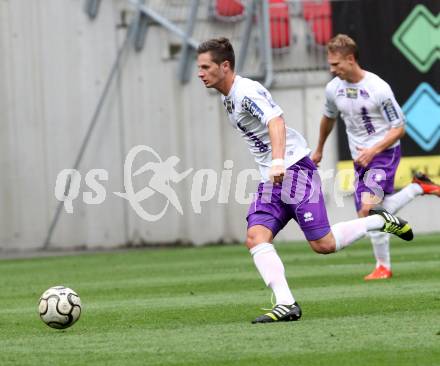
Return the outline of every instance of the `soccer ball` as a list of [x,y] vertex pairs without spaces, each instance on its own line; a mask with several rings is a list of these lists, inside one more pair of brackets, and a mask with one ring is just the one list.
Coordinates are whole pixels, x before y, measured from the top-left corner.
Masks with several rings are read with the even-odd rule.
[[77,293],[71,289],[63,286],[56,286],[50,288],[43,293],[39,300],[39,314],[42,321],[52,328],[61,329],[67,328],[71,326],[79,319],[81,312],[81,302]]

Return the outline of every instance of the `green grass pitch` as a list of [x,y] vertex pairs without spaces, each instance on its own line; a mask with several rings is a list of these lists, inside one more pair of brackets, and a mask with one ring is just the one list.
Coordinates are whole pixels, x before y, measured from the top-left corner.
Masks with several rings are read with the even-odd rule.
[[[371,270],[373,262],[371,246],[365,241],[334,255],[323,256],[313,253],[306,243],[280,243],[277,248],[285,264],[287,276],[296,298],[303,308],[303,317],[299,322],[259,325],[253,325],[249,322],[263,312],[260,307],[270,307],[270,292],[264,286],[244,246],[215,246],[200,248],[151,249],[69,256],[0,261],[0,365],[210,365],[369,365],[440,365],[440,235],[419,236],[410,244],[393,238],[392,251],[394,278],[386,281],[365,282],[362,277]],[[82,318],[72,327],[62,331],[49,328],[37,316],[38,297],[49,287],[60,284],[71,287],[80,294],[83,304]]]

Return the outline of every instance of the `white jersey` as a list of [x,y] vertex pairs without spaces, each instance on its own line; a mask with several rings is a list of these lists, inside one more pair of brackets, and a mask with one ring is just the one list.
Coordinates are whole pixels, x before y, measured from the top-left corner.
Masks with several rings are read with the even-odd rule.
[[[326,89],[326,101],[324,115],[330,118],[336,118],[339,111],[345,123],[349,146],[353,160],[357,158],[358,152],[356,147],[370,147],[383,139],[386,134],[391,128],[402,126],[405,122],[403,112],[398,104],[390,87],[386,82],[376,75],[370,72],[365,71],[365,76],[359,83],[350,83],[337,77],[328,83]],[[394,145],[389,148],[399,145],[401,141],[397,141]]]
[[[269,92],[258,82],[236,75],[233,85],[227,97],[222,95],[222,101],[228,113],[229,119],[232,126],[239,131],[247,143],[250,151],[258,165],[263,181],[268,181],[272,158],[272,150],[268,126],[270,120],[283,114],[282,110],[273,100]],[[286,126],[286,148],[284,160],[286,169],[310,153],[310,151],[303,136],[296,131]]]

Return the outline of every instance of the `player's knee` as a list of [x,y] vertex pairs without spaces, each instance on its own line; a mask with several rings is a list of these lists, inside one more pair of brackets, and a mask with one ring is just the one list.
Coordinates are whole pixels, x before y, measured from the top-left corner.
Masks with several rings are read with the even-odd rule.
[[358,212],[359,217],[364,217],[368,216],[370,208],[370,206],[362,206]]
[[258,236],[257,235],[251,232],[250,234],[248,231],[246,241],[246,246],[249,250],[250,249],[254,247],[259,244],[258,239],[257,240]]
[[335,250],[335,245],[330,241],[326,241],[321,240],[317,241],[311,241],[310,244],[312,248],[316,253],[321,254],[329,254],[334,252]]
[[271,238],[269,238],[265,235],[262,235],[262,234],[258,232],[251,231],[247,233],[246,244],[246,248],[250,249],[262,243],[271,242]]
[[248,229],[247,233],[246,244],[247,248],[250,249],[262,243],[271,243],[273,238],[272,232],[267,228],[261,225],[255,225]]

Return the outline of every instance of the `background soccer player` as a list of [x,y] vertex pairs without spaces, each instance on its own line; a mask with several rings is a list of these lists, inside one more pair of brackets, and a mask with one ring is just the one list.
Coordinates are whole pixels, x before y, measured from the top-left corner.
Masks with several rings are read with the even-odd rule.
[[247,218],[248,224],[246,245],[249,249],[255,264],[264,281],[272,289],[277,303],[270,312],[255,319],[254,323],[298,320],[301,316],[301,311],[290,290],[285,277],[284,266],[272,243],[275,236],[292,218],[297,222],[314,251],[324,254],[333,253],[346,247],[372,230],[382,230],[393,233],[406,240],[411,240],[413,235],[410,227],[406,222],[391,215],[384,211],[373,211],[371,216],[337,224],[330,227],[321,189],[321,184],[315,165],[308,156],[310,151],[303,137],[296,131],[286,127],[283,117],[283,111],[273,100],[269,92],[259,83],[235,74],[234,69],[235,59],[233,47],[227,38],[210,39],[199,45],[197,52],[198,76],[207,88],[213,88],[219,91],[231,124],[241,135],[247,144],[260,170],[262,181],[259,186],[256,201],[251,204]]
[[[335,78],[327,84],[325,110],[321,121],[318,145],[311,158],[317,165],[321,161],[325,142],[333,127],[339,112],[345,123],[349,146],[359,180],[355,190],[355,205],[359,217],[365,217],[373,206],[379,203],[389,212],[394,214],[418,195],[433,194],[440,196],[440,187],[432,182],[424,174],[418,174],[413,178],[413,182],[396,194],[390,195],[394,190],[394,177],[401,157],[400,138],[405,134],[404,117],[389,85],[378,76],[361,68],[358,62],[358,49],[356,43],[346,35],[339,34],[328,42],[328,63]],[[376,267],[373,272],[365,277],[366,280],[388,278],[392,276],[390,259],[389,236],[386,232],[369,232],[376,260]],[[384,198],[372,189],[368,182],[379,185],[385,194]]]

